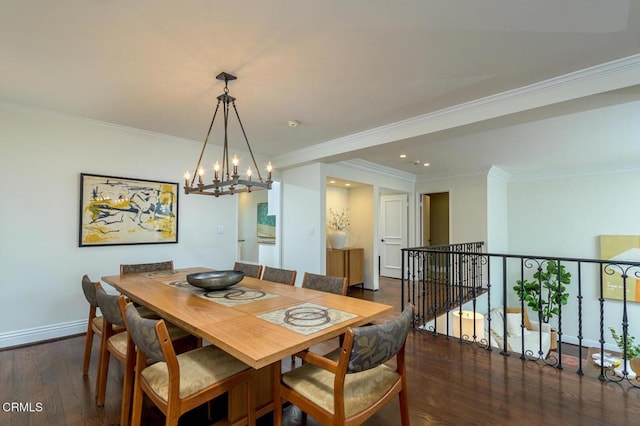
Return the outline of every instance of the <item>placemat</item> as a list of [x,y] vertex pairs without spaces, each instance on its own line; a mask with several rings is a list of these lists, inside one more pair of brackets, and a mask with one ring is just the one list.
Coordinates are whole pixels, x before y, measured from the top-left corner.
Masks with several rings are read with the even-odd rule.
[[296,332],[304,335],[308,335],[356,317],[357,315],[339,310],[307,302],[300,304],[257,315],[257,317],[272,323],[279,325]]
[[226,289],[211,291],[207,291],[195,287],[189,284],[186,279],[174,280],[169,280],[165,281],[156,277],[156,279],[164,284],[179,288],[201,298],[212,301],[225,306],[230,307],[270,298],[278,297],[278,295],[261,291],[247,287],[236,285]]

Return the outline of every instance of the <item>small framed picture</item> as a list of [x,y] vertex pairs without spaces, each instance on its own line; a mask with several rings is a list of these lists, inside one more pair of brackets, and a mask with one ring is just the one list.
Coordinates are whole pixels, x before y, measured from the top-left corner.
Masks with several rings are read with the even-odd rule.
[[268,203],[257,203],[257,237],[260,238],[271,239],[275,239],[276,224],[275,221],[275,215],[268,215]]

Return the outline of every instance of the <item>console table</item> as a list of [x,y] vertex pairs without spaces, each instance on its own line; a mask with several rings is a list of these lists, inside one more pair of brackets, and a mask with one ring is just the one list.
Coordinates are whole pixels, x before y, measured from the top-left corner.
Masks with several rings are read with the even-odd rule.
[[326,258],[326,275],[342,277],[346,277],[348,281],[348,286],[364,284],[364,248],[345,248],[343,249],[327,249]]

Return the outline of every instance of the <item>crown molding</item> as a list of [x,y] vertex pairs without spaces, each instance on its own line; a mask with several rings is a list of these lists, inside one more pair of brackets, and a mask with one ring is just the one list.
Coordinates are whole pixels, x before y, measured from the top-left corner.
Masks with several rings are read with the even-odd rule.
[[447,180],[451,180],[475,177],[479,177],[480,176],[484,177],[488,176],[491,168],[489,167],[483,167],[485,168],[471,169],[468,170],[463,173],[453,174],[448,173],[445,171],[435,173],[431,173],[426,175],[421,175],[417,177],[416,183],[422,183],[440,181]]
[[411,118],[332,140],[278,156],[275,160],[280,167],[289,167],[357,150],[444,130],[455,127],[475,123],[497,117],[630,86],[640,84],[640,54],[638,54],[573,72],[519,88],[481,98]]
[[491,177],[502,182],[507,183],[512,179],[512,174],[509,173],[498,167],[494,165],[495,166],[491,166],[487,174],[488,177]]
[[417,175],[406,172],[360,159],[354,159],[339,162],[338,165],[343,165],[364,171],[398,179],[409,182],[415,183],[417,179]]
[[636,162],[635,163],[615,164],[600,166],[595,166],[590,168],[572,169],[562,170],[549,172],[525,174],[516,175],[511,178],[510,182],[525,182],[547,180],[559,179],[575,177],[581,177],[603,175],[610,174],[627,173],[640,172],[640,163]]

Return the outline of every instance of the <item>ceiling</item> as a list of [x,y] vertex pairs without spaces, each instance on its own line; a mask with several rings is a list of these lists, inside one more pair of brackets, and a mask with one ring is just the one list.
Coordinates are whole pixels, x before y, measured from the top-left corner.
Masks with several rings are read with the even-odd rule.
[[[245,0],[240,2],[201,0],[108,0],[3,0],[0,4],[0,100],[198,141],[203,139],[223,84],[214,77],[223,70],[239,77],[229,85],[254,151],[285,167],[313,160],[333,161],[359,159],[415,175],[454,173],[495,164],[512,174],[542,172],[557,165],[541,154],[531,156],[528,146],[499,141],[479,145],[474,135],[508,132],[509,126],[621,103],[639,106],[640,58],[640,2],[629,0],[484,0],[402,0],[396,1],[352,0],[327,0],[319,2]],[[574,165],[571,148],[559,165],[565,168],[587,167],[607,155],[596,140]],[[610,67],[596,67],[626,58],[632,62],[614,63],[615,72],[635,72],[629,79],[614,78]],[[611,163],[630,158],[620,148]],[[579,73],[596,68],[593,82]],[[430,167],[412,165],[415,160],[431,162]],[[300,126],[288,127],[288,120],[300,120]],[[475,113],[483,104],[492,106]],[[399,153],[408,154],[402,162]]]

